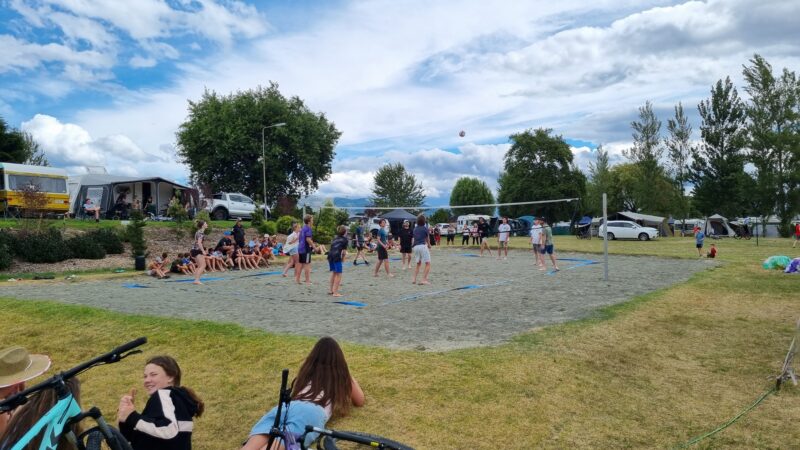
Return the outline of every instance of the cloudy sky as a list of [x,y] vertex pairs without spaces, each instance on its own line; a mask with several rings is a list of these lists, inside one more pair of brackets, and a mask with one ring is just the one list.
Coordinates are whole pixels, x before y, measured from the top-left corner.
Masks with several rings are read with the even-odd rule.
[[186,117],[187,99],[199,99],[205,87],[224,94],[277,81],[283,94],[301,96],[313,110],[324,112],[342,132],[331,178],[320,187],[319,196],[367,197],[375,169],[385,162],[400,161],[424,183],[431,204],[446,202],[453,182],[461,175],[478,176],[495,187],[510,134],[539,126],[553,129],[570,143],[580,168],[593,159],[593,148],[602,143],[618,159],[630,142],[630,122],[647,99],[652,101],[664,123],[677,102],[683,102],[697,130],[696,103],[707,96],[712,83],[728,75],[740,86],[742,65],[759,52],[778,69],[800,70],[800,2],[784,0],[719,0],[680,2],[654,0],[536,1],[344,1],[278,0],[254,2],[223,0],[0,0],[0,115],[13,126],[30,132],[44,148],[52,164],[77,172],[85,165],[105,165],[112,173],[158,175],[185,182],[189,172],[175,155],[175,130]]

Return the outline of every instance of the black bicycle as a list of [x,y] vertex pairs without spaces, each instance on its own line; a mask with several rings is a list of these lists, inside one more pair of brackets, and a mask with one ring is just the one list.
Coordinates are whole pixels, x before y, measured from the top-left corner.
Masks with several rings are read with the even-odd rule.
[[[104,442],[110,450],[132,450],[130,445],[117,429],[107,423],[103,417],[101,411],[95,406],[84,412],[66,384],[68,380],[95,366],[116,363],[133,354],[142,352],[134,349],[147,342],[145,336],[117,347],[111,351],[54,376],[45,381],[11,396],[0,403],[0,413],[7,412],[27,403],[30,395],[53,388],[59,398],[55,405],[42,416],[18,442],[0,443],[2,450],[17,450],[38,448],[38,450],[51,450],[56,448],[62,435],[80,450],[100,450]],[[94,419],[96,425],[76,436],[73,430],[73,426],[88,418]],[[36,448],[30,443],[42,434],[40,445]]]
[[[271,449],[276,439],[282,444],[285,450],[307,450],[305,443],[306,436],[311,433],[318,433],[319,436],[312,445],[316,445],[316,450],[335,450],[356,449],[365,447],[389,450],[413,450],[413,448],[389,439],[379,436],[360,432],[340,431],[315,427],[307,425],[304,433],[298,436],[286,428],[291,400],[292,386],[287,386],[289,369],[283,369],[278,404],[274,422],[269,434],[269,440],[266,448]],[[282,413],[283,415],[283,426],[280,425]]]
[[741,239],[750,240],[752,236],[752,235],[750,231],[747,227],[737,227],[734,237],[736,239]]

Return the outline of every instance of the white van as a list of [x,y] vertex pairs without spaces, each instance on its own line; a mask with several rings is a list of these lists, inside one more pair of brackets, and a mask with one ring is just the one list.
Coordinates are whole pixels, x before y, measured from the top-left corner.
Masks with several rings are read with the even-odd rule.
[[462,233],[465,226],[470,227],[473,223],[478,221],[481,217],[489,224],[491,220],[491,216],[487,215],[470,214],[458,216],[456,223],[456,230],[458,234]]

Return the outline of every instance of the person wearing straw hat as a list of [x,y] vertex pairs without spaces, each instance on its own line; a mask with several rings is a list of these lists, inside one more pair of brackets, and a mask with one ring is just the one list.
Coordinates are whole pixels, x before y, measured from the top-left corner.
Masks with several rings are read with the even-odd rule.
[[[0,401],[1,401],[25,389],[25,382],[38,376],[45,372],[50,367],[51,361],[47,355],[29,354],[27,350],[19,346],[13,346],[0,350]],[[0,436],[4,434],[11,413],[0,414]]]

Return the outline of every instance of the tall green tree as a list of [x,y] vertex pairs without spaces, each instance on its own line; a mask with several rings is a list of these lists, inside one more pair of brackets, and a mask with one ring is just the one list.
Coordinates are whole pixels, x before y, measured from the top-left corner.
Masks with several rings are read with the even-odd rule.
[[41,165],[46,166],[48,163],[43,151],[30,134],[13,128],[8,126],[4,119],[0,116],[0,162],[6,162],[24,164]]
[[406,171],[405,167],[400,163],[387,164],[378,169],[374,178],[374,184],[372,190],[373,195],[370,200],[373,206],[384,207],[398,206],[415,207],[421,206],[424,202],[425,198],[424,190],[422,184],[418,182],[414,175]]
[[788,236],[792,217],[800,210],[800,193],[798,188],[800,184],[800,85],[794,72],[789,71],[785,68],[778,78],[774,75],[771,65],[761,56],[757,54],[750,60],[750,66],[744,66],[743,73],[747,85],[743,88],[751,96],[746,108],[748,119],[747,130],[748,158],[755,168],[755,182],[751,194],[751,206],[756,214],[763,218],[775,211],[779,217],[781,234]]
[[[194,183],[209,185],[213,191],[231,191],[262,195],[262,132],[265,138],[267,203],[281,196],[298,196],[315,190],[320,182],[330,175],[335,146],[341,134],[324,114],[311,111],[299,97],[287,98],[280,93],[277,84],[271,83],[267,88],[261,87],[224,96],[206,90],[199,102],[189,101],[189,115],[177,133],[178,153],[190,168]],[[287,126],[263,130],[265,126],[282,122]]]
[[43,150],[30,133],[25,132],[21,132],[23,138],[25,150],[27,157],[23,164],[26,164],[40,166],[49,166],[49,162]]
[[710,99],[702,100],[698,107],[702,122],[700,127],[702,143],[693,150],[692,177],[694,184],[694,204],[703,215],[710,215],[717,212],[727,217],[735,217],[741,214],[745,191],[750,177],[744,171],[745,156],[742,150],[746,142],[745,117],[745,107],[729,77],[724,80],[720,80],[712,87]]
[[[586,190],[586,176],[573,165],[573,156],[569,146],[560,135],[552,135],[552,130],[540,128],[511,135],[512,145],[505,157],[503,170],[498,180],[499,188],[498,197],[499,203],[507,203],[579,197],[584,197]],[[533,213],[544,216],[550,221],[571,220],[576,205],[562,202],[537,205],[521,205],[500,207],[500,214],[504,216],[517,217]]]
[[613,212],[628,211],[637,211],[641,209],[638,196],[638,191],[642,177],[642,170],[640,166],[634,163],[629,162],[613,166],[609,172],[610,186],[608,190],[608,207],[609,213]]
[[641,175],[635,182],[633,195],[639,208],[645,212],[666,214],[670,212],[676,193],[674,187],[668,182],[665,169],[661,162],[664,152],[663,142],[660,135],[662,123],[655,115],[651,102],[647,101],[644,106],[639,108],[639,119],[631,122],[633,130],[633,147],[623,152],[625,156],[638,167]]
[[[451,207],[469,205],[493,204],[495,200],[491,190],[484,181],[477,178],[469,177],[461,177],[456,182],[452,190],[449,203]],[[494,213],[495,206],[486,206],[488,207],[455,208],[457,215],[470,214],[479,214],[490,215]]]
[[589,174],[587,186],[587,194],[584,203],[588,213],[598,216],[602,214],[602,194],[606,192],[609,196],[614,187],[609,155],[602,145],[598,145],[595,153],[596,157],[595,162],[590,162],[588,168]]
[[692,127],[685,114],[681,103],[680,102],[675,106],[674,117],[668,120],[667,124],[667,128],[669,135],[665,141],[668,151],[668,155],[671,166],[671,171],[677,190],[677,201],[675,205],[680,216],[684,220],[688,217],[689,211],[689,201],[685,194],[686,185],[689,179],[689,163],[691,156],[692,148],[691,141]]

